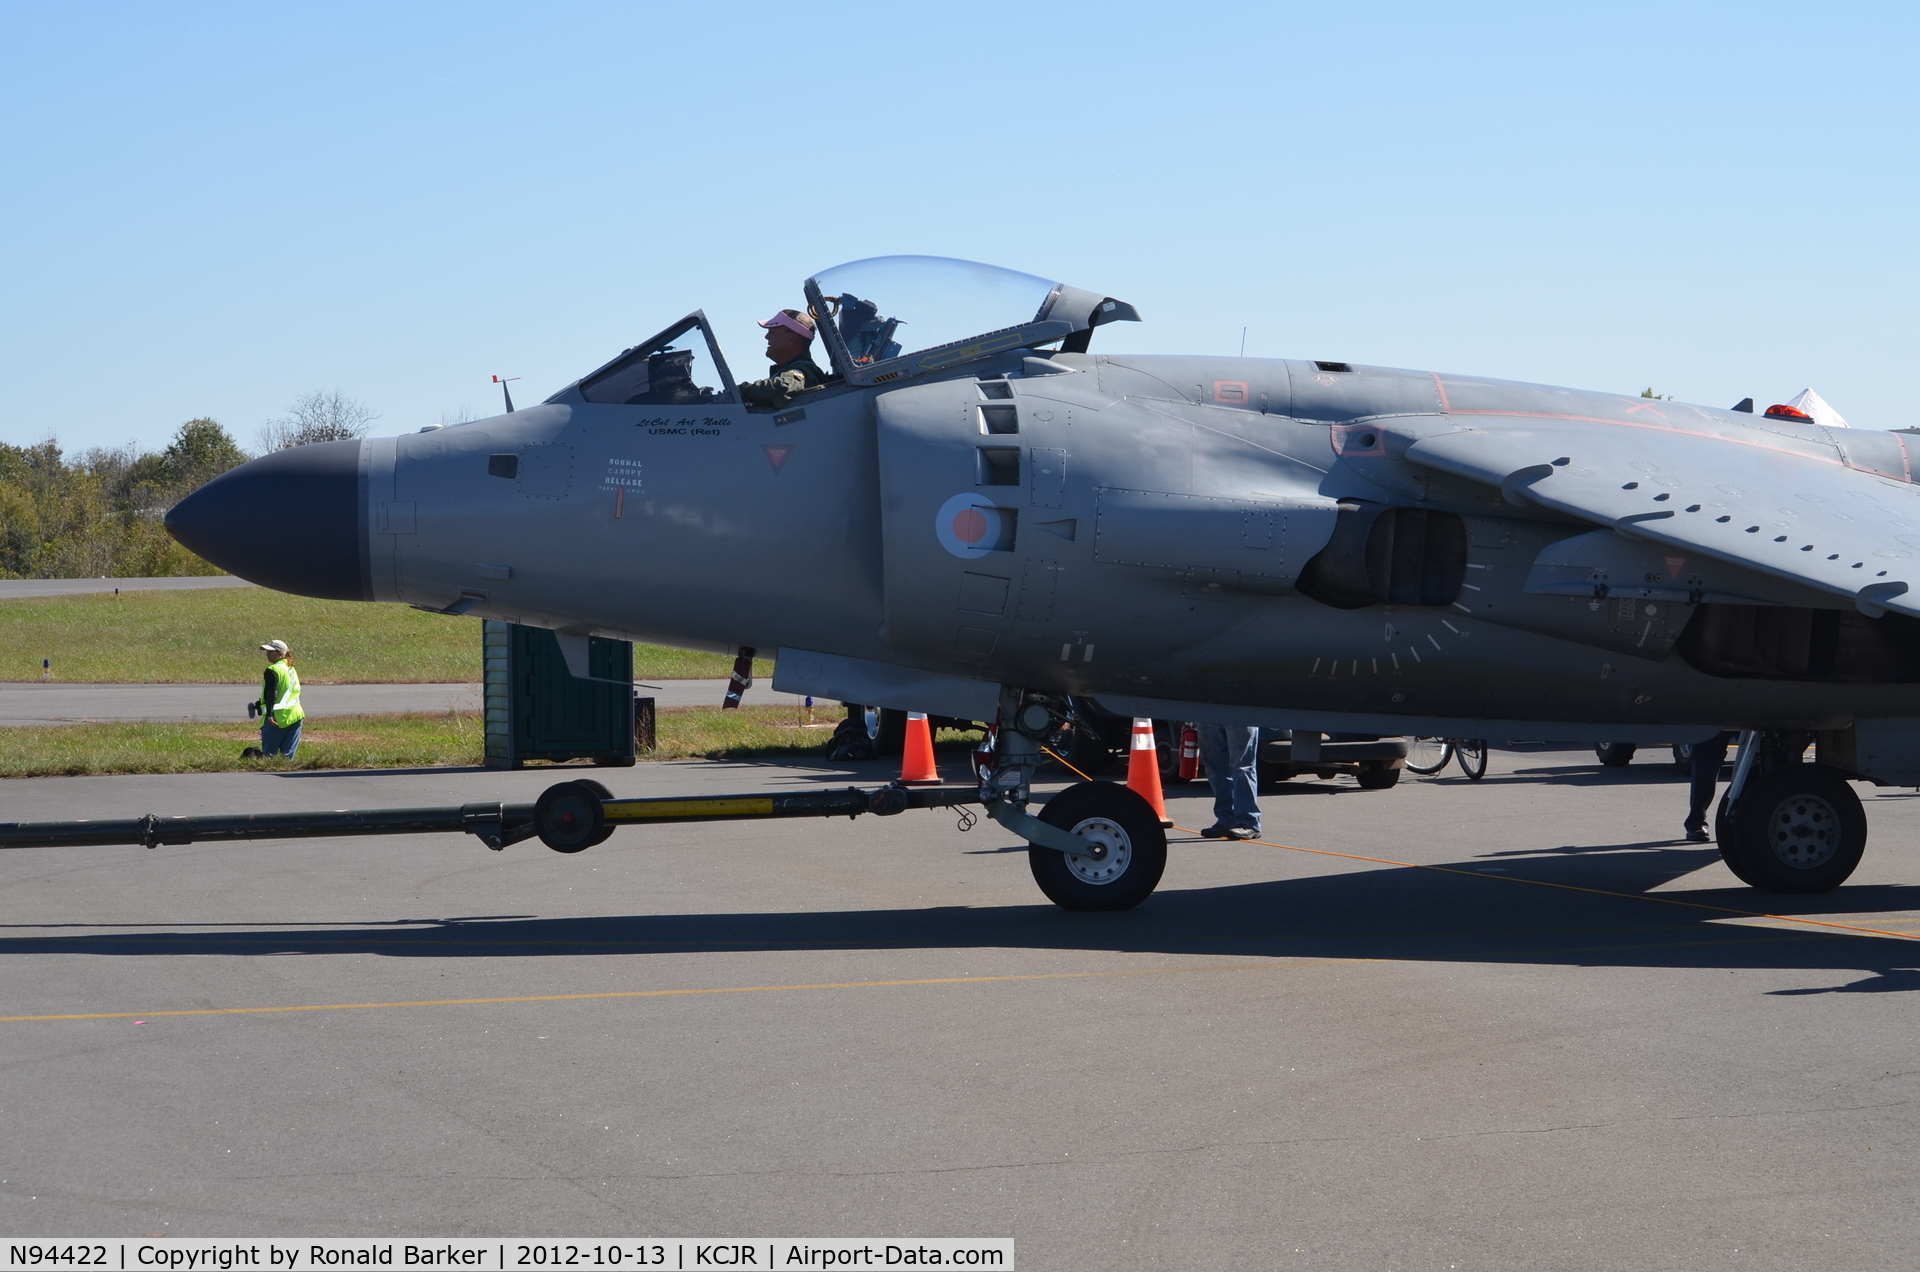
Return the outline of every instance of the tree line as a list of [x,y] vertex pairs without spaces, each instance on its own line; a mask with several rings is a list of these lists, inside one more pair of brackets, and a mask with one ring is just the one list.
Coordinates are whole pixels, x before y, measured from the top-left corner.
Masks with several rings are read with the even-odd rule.
[[[214,419],[201,417],[184,422],[164,449],[151,453],[133,445],[65,454],[54,438],[24,447],[0,442],[0,578],[144,577],[217,574],[221,571],[177,544],[166,532],[161,520],[171,507],[204,483],[253,457]],[[375,417],[363,404],[336,391],[305,394],[280,418],[267,422],[258,436],[260,454],[299,445],[364,436]]]

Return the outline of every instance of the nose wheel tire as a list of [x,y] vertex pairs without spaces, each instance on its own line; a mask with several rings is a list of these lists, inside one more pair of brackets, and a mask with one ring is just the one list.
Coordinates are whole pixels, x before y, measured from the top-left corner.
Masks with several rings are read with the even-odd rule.
[[1755,888],[1774,893],[1822,893],[1837,887],[1851,875],[1863,855],[1867,830],[1865,814],[1852,787],[1831,771],[1812,764],[1791,765],[1750,781],[1734,809],[1716,819],[1720,852],[1731,872]]
[[1072,785],[1053,797],[1038,814],[1041,820],[1089,839],[1094,851],[1076,856],[1037,846],[1029,847],[1029,867],[1041,891],[1060,908],[1079,911],[1112,911],[1130,909],[1144,901],[1156,888],[1166,865],[1166,838],[1156,813],[1146,801],[1127,787],[1105,781]]
[[538,836],[549,848],[562,853],[576,853],[604,841],[612,834],[614,827],[605,821],[601,801],[613,797],[607,788],[590,778],[556,784],[544,791],[535,804],[534,825]]

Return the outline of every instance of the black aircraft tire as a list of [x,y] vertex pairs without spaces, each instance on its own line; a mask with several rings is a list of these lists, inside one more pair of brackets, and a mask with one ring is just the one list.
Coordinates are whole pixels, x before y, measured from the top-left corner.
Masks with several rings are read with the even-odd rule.
[[557,784],[544,791],[535,804],[534,825],[538,836],[549,848],[562,853],[577,853],[605,840],[614,828],[606,823],[600,801],[606,796],[606,789],[590,779]]
[[1762,777],[1752,778],[1732,813],[1721,820],[1720,852],[1731,870],[1747,884],[1765,892],[1793,894],[1824,893],[1840,886],[1858,866],[1865,848],[1868,823],[1853,788],[1836,774],[1815,764],[1790,765]]
[[1719,853],[1724,865],[1743,883],[1750,887],[1760,887],[1758,881],[1747,872],[1742,856],[1736,849],[1727,813],[1727,798],[1723,793],[1716,804],[1713,821],[1713,833]]
[[867,732],[872,744],[874,756],[878,758],[898,757],[904,754],[907,719],[907,710],[890,708],[869,708],[871,714],[867,722]]
[[1602,765],[1608,767],[1626,767],[1632,762],[1637,750],[1637,745],[1629,743],[1602,743],[1595,746],[1596,755]]
[[[1157,760],[1163,787],[1185,783],[1194,779],[1180,777],[1180,741],[1185,723],[1176,721],[1154,720],[1154,726]],[[1124,760],[1128,758],[1123,751],[1117,759]]]
[[1124,786],[1107,782],[1087,782],[1070,786],[1050,799],[1038,816],[1050,825],[1092,837],[1109,845],[1107,860],[1068,855],[1048,848],[1029,846],[1029,865],[1035,881],[1045,895],[1063,909],[1075,911],[1119,911],[1134,908],[1153,893],[1166,866],[1166,836],[1153,809],[1141,796]]

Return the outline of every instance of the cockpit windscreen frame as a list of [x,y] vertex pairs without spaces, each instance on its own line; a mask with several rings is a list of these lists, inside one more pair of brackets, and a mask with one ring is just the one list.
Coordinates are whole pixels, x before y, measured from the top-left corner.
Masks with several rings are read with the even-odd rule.
[[803,285],[803,291],[821,337],[825,343],[834,373],[848,378],[856,365],[838,330],[836,315],[830,313],[816,280],[810,276]]
[[628,369],[634,364],[666,350],[697,327],[702,335],[722,386],[720,393],[700,404],[723,405],[739,404],[736,384],[704,311],[696,310],[668,328],[626,350],[604,365],[575,382],[570,388],[586,400],[595,401],[587,395],[593,387]]

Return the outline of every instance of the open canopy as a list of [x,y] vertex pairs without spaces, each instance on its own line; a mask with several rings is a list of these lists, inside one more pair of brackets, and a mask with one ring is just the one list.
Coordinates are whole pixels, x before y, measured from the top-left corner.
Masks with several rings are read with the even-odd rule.
[[873,384],[956,365],[1008,349],[1061,342],[1065,349],[1084,352],[1092,327],[1115,320],[1138,321],[1138,313],[1124,302],[1014,270],[952,258],[925,256],[891,256],[859,260],[820,272],[805,283],[806,298],[817,316],[834,370],[854,383]]
[[[1086,352],[1093,328],[1114,321],[1140,321],[1133,306],[1109,297],[1009,269],[952,258],[890,255],[835,266],[808,279],[803,287],[835,375],[855,385],[882,384],[959,365],[1013,349],[1055,345],[1067,352]],[[623,405],[686,406],[737,402],[734,381],[703,312],[696,311],[549,398],[555,402],[576,391],[586,402]]]

